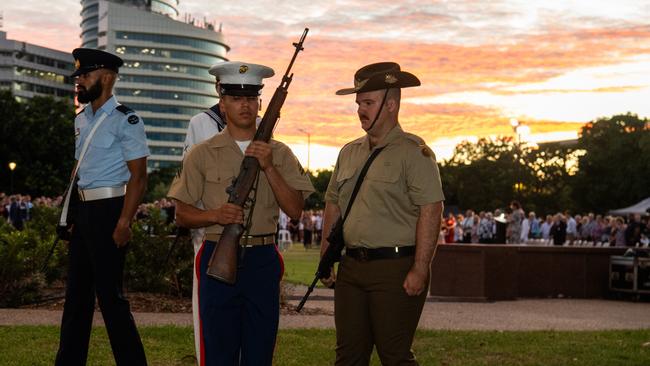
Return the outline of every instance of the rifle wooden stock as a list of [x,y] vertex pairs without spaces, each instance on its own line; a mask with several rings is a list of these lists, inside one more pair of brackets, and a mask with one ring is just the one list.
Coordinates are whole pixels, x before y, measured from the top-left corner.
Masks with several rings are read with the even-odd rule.
[[[229,284],[234,284],[236,279],[238,252],[240,240],[244,232],[244,227],[239,224],[229,224],[225,226],[208,264],[207,275]],[[302,46],[308,32],[306,27],[299,41],[292,44],[296,49],[280,85],[276,89],[256,132],[253,140],[268,142],[280,116],[280,112],[286,98],[289,85],[294,77],[290,72],[291,68],[299,52],[303,50]],[[251,157],[245,157],[240,168],[239,174],[227,191],[229,195],[228,202],[244,207],[257,178],[260,169],[258,159]]]

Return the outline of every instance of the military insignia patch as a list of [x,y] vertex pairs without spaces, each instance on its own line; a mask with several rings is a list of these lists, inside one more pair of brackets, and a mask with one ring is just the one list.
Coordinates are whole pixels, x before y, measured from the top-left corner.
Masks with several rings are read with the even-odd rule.
[[420,144],[421,150],[422,155],[426,157],[430,157],[433,156],[433,152],[432,151],[426,144],[422,144],[421,146]]
[[75,65],[75,70],[78,70],[80,67],[80,62],[77,58],[75,61],[74,67]]
[[242,74],[246,73],[248,70],[249,69],[247,65],[241,65],[239,69],[239,73]]
[[137,115],[130,115],[127,120],[129,124],[130,124],[134,125],[138,123],[140,119],[139,118]]
[[389,84],[393,84],[397,82],[399,80],[392,74],[386,74],[385,77],[385,82]]

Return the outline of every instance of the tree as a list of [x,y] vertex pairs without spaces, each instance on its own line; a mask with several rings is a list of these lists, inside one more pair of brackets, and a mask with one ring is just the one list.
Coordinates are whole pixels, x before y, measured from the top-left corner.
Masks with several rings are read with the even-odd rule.
[[635,114],[628,113],[623,115],[616,115],[609,118],[602,118],[589,123],[582,127],[580,137],[578,141],[578,148],[583,149],[586,153],[579,158],[578,169],[573,185],[573,196],[580,209],[586,211],[605,212],[611,209],[627,206],[650,196],[650,126],[647,119],[641,119]]
[[178,172],[178,168],[172,167],[166,167],[153,171],[148,174],[147,190],[143,202],[153,202],[162,198],[166,197],[172,181]]
[[328,184],[334,170],[324,170],[318,170],[315,175],[310,170],[308,173],[311,181],[315,189],[315,193],[309,196],[306,201],[305,205],[305,209],[323,209],[325,204],[324,199],[325,193],[327,189]]
[[6,168],[11,160],[18,165],[14,172],[14,192],[53,196],[62,194],[69,182],[70,175],[74,162],[74,112],[73,105],[67,101],[50,97],[35,97],[23,103],[17,103],[10,91],[0,92],[0,185],[4,191],[8,191],[10,184],[10,173]]
[[520,159],[522,152],[522,146],[515,144],[510,137],[501,137],[494,140],[486,138],[482,138],[476,143],[465,141],[456,146],[453,156],[442,164],[440,168],[443,187],[447,206],[456,206],[478,210],[493,210],[499,207],[505,207],[518,193],[515,189],[516,183],[522,183],[526,187],[529,180],[528,173],[525,167],[515,163]]
[[500,137],[496,139],[481,138],[475,143],[465,141],[456,146],[453,156],[441,165],[440,170],[447,206],[456,206],[462,209],[473,209],[479,211],[491,211],[497,208],[506,208],[512,200],[519,200],[527,211],[535,211],[539,213],[550,213],[572,208],[570,180],[576,169],[571,165],[578,161],[576,148],[558,144],[545,144],[539,147],[514,142],[510,137]]

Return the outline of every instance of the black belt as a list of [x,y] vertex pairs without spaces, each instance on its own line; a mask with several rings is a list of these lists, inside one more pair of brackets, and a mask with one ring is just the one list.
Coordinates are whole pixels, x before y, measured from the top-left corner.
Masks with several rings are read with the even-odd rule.
[[415,254],[415,246],[397,246],[395,247],[384,247],[371,249],[367,248],[346,248],[346,255],[360,261],[364,261],[382,259],[393,259],[412,256]]

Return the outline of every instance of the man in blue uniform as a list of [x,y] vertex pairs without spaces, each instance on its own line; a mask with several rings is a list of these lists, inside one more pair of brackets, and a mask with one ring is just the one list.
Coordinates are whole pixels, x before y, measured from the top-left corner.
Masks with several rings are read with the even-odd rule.
[[[275,246],[275,235],[280,208],[292,218],[300,218],[305,199],[314,189],[296,158],[287,146],[275,140],[268,142],[252,141],[256,131],[256,116],[259,109],[259,95],[262,88],[262,79],[273,75],[273,70],[265,66],[239,62],[225,62],[212,69],[220,77],[221,111],[228,123],[224,130],[206,141],[194,146],[184,158],[182,171],[172,184],[168,195],[177,202],[176,218],[179,225],[190,228],[205,227],[205,239],[196,258],[196,268],[199,284],[200,333],[201,337],[200,365],[221,366],[247,365],[254,366],[271,366],[279,318],[279,284],[283,269],[281,257]],[[208,262],[226,224],[247,222],[250,214],[250,222],[242,239],[237,280],[233,286],[205,276]],[[237,175],[245,155],[257,158],[260,166],[259,183],[254,195],[254,208],[245,211],[239,206],[229,203],[226,189]]]
[[142,344],[127,301],[122,294],[122,280],[127,244],[131,237],[131,222],[146,189],[146,158],[149,154],[142,120],[134,111],[118,103],[112,92],[122,60],[115,55],[99,50],[78,48],[73,51],[76,70],[72,75],[76,80],[77,99],[81,103],[88,103],[75,119],[75,158],[79,161],[81,151],[93,128],[98,126],[88,145],[77,172],[78,186],[79,204],[72,229],[72,238],[69,244],[69,266],[59,348],[56,359],[56,365],[64,366],[85,365],[87,356],[96,295],[101,310],[117,365],[147,365]]

